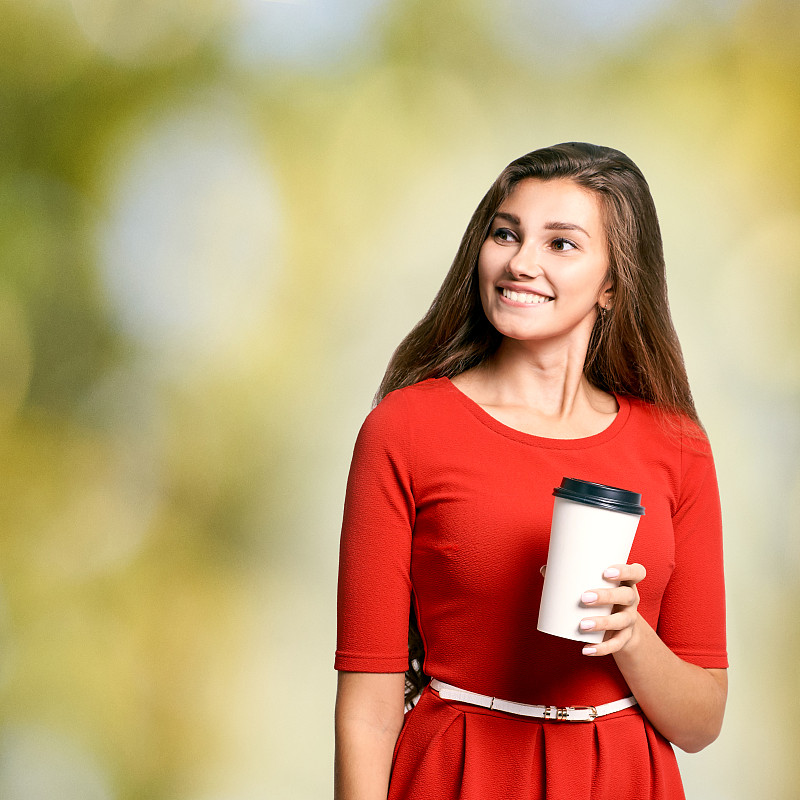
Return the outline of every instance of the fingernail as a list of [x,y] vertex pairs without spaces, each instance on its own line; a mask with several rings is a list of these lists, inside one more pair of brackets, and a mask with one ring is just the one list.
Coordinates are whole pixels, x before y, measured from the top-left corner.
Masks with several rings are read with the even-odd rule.
[[615,568],[608,568],[604,573],[604,577],[611,579],[619,577],[620,573],[619,569]]
[[595,628],[595,622],[590,619],[585,619],[580,622],[580,628],[583,630],[590,630]]
[[594,592],[587,591],[583,593],[581,597],[582,602],[587,603],[593,603],[598,599],[598,595]]
[[583,655],[594,655],[597,651],[598,650],[594,647],[584,647],[582,651]]

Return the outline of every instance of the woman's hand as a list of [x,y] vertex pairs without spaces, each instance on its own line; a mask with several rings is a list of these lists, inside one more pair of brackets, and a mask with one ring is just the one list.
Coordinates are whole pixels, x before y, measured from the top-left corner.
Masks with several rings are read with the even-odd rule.
[[[604,578],[620,581],[620,587],[589,590],[583,595],[582,603],[587,609],[612,604],[612,614],[606,617],[585,617],[595,625],[584,630],[606,630],[604,642],[585,646],[582,652],[591,656],[614,655],[617,666],[641,709],[657,730],[671,742],[687,752],[697,752],[715,740],[719,733],[723,718],[727,694],[727,669],[706,669],[682,660],[669,649],[638,611],[639,595],[636,586],[646,575],[645,568],[639,564],[611,566],[604,573]],[[543,577],[547,569],[543,566],[540,570]]]
[[589,590],[582,595],[581,601],[584,606],[590,609],[594,607],[612,605],[611,615],[600,617],[585,617],[580,624],[580,629],[585,632],[600,630],[606,631],[604,639],[601,643],[584,646],[582,654],[592,656],[601,656],[619,652],[630,645],[635,638],[640,617],[638,612],[639,596],[636,585],[646,577],[646,569],[640,564],[613,565],[604,571],[603,577],[609,580],[620,580],[620,586],[612,589],[607,587]]

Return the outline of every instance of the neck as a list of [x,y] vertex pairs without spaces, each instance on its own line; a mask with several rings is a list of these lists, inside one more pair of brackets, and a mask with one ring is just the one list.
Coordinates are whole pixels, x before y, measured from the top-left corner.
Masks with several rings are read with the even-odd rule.
[[583,373],[588,342],[523,342],[505,337],[494,355],[484,363],[482,368],[490,384],[496,405],[522,406],[554,419],[562,420],[588,407],[599,409],[606,394],[590,384]]

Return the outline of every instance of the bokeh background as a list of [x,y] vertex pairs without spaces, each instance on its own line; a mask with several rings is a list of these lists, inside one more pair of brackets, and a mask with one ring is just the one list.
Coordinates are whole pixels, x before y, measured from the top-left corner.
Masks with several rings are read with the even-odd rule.
[[726,724],[720,740],[699,755],[680,756],[689,798],[708,800],[800,797],[797,592],[800,561],[800,264],[800,6],[790,0],[438,0],[306,0],[0,0],[0,797],[4,800],[245,800],[331,796],[336,562],[345,481],[353,444],[393,349],[429,306],[477,201],[506,162],[533,148],[571,139],[605,143],[629,153],[650,180],[663,226],[673,309],[699,410],[715,447],[726,525],[731,687]]

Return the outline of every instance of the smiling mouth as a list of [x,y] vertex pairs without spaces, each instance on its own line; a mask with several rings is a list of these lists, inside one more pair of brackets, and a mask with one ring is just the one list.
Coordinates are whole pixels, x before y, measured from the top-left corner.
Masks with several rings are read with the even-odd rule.
[[543,304],[552,300],[554,298],[527,292],[517,292],[509,290],[505,288],[501,288],[501,293],[505,298],[514,302],[524,303],[530,305]]

